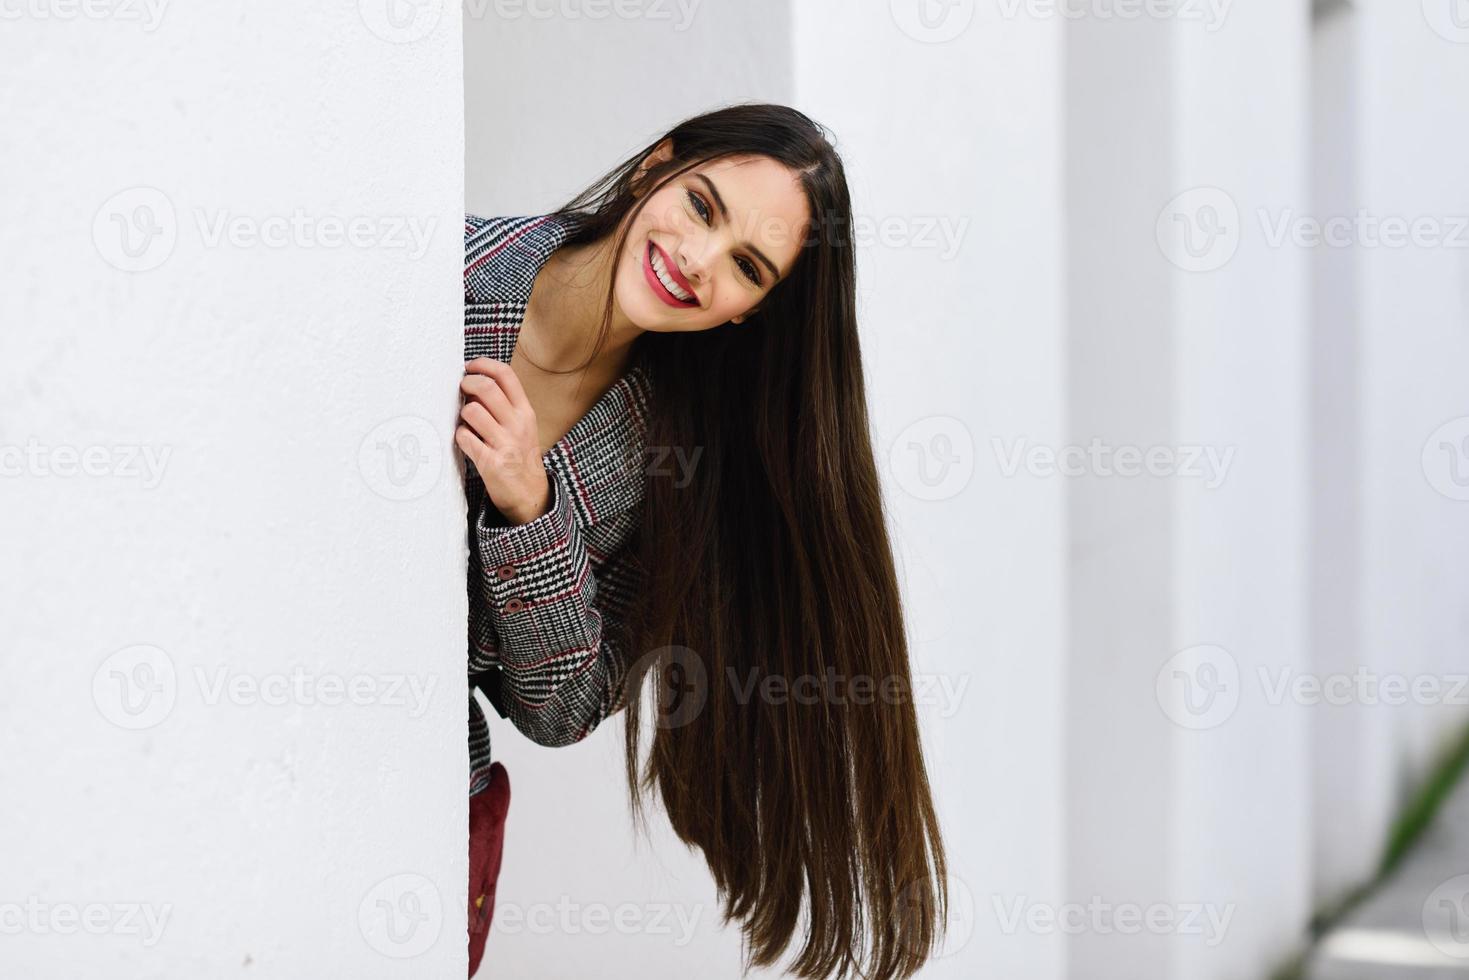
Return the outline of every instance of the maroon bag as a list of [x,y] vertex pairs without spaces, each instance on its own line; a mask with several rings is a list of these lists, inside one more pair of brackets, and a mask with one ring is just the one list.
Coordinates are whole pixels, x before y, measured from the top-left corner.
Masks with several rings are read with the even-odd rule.
[[470,797],[469,818],[469,861],[468,920],[469,954],[468,975],[473,978],[480,964],[493,916],[497,881],[502,861],[505,820],[510,800],[510,786],[505,767],[496,761],[491,766],[489,787]]

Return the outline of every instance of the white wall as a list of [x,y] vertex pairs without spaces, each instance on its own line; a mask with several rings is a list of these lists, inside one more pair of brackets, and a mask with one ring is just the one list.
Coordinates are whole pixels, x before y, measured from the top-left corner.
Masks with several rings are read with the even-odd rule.
[[[461,36],[454,14],[394,30],[371,3],[317,9],[277,0],[145,8],[141,5],[9,5],[0,42],[0,169],[4,190],[0,240],[6,287],[0,291],[0,621],[0,776],[6,799],[0,810],[0,975],[29,977],[300,976],[461,976],[465,965],[464,502],[450,449],[461,360]],[[332,220],[360,221],[358,245],[331,244]],[[422,241],[397,233],[396,218],[416,222]],[[230,221],[234,237],[211,238],[218,220]],[[284,231],[272,245],[247,236]]]

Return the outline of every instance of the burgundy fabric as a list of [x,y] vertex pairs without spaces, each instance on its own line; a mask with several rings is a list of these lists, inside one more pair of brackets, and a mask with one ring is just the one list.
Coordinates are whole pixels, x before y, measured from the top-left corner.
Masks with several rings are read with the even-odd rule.
[[490,782],[485,790],[470,797],[469,820],[469,889],[468,893],[469,977],[474,976],[480,964],[493,917],[497,881],[502,861],[505,821],[510,799],[510,785],[504,765],[496,762],[491,765]]

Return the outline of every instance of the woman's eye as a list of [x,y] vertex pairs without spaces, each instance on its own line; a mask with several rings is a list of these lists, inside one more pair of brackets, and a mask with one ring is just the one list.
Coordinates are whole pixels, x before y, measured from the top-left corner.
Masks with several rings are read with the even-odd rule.
[[760,279],[759,274],[753,263],[748,260],[740,257],[737,262],[748,279],[755,285],[760,285]]
[[702,199],[692,191],[687,191],[688,198],[702,220],[707,224],[710,219],[711,213],[708,207]]

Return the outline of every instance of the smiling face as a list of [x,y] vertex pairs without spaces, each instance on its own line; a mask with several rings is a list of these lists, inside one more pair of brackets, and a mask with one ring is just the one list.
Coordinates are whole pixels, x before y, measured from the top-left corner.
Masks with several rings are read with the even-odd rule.
[[[678,176],[652,194],[634,219],[616,267],[614,290],[617,307],[640,329],[657,332],[699,331],[732,321],[740,323],[777,283],[787,277],[799,256],[811,213],[797,175],[783,165],[765,156],[739,156],[703,163]],[[669,158],[672,149],[666,142],[644,162],[649,166]]]

